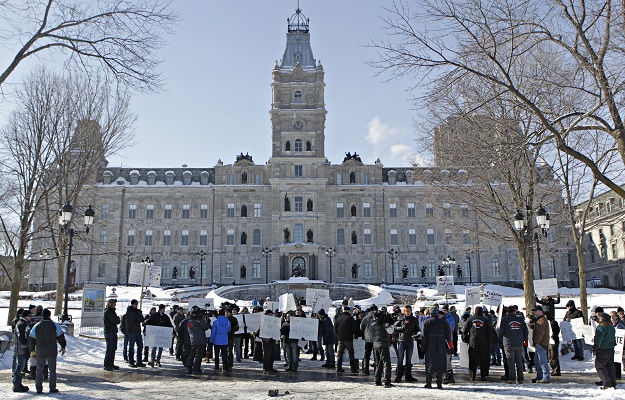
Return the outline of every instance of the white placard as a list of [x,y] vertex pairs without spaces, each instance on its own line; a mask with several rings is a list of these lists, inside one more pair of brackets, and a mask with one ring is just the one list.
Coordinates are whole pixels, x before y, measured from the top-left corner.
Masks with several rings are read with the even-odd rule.
[[142,285],[143,275],[143,271],[145,266],[144,263],[136,262],[131,262],[131,266],[128,280],[128,284],[141,285]]
[[503,297],[503,293],[487,289],[485,289],[483,295],[483,304],[496,307],[500,305],[502,303]]
[[501,325],[502,319],[504,313],[503,298],[503,294],[502,296],[501,303],[499,307],[497,316],[498,316],[497,324],[496,328],[499,329]]
[[297,317],[290,317],[290,330],[289,337],[295,339],[295,338],[299,339],[316,341],[318,337],[318,331],[319,323],[318,319]]
[[270,315],[262,315],[261,319],[260,328],[260,338],[279,340],[280,338],[281,319]]
[[[354,355],[355,359],[364,359],[365,347],[365,342],[363,338],[353,339]],[[416,352],[416,348],[415,351],[413,352]]]
[[454,279],[453,274],[448,276],[437,276],[436,278],[438,293],[439,295],[444,294],[455,294]]
[[266,301],[264,304],[265,310],[270,310],[273,312],[275,312],[279,307],[279,302],[277,301]]
[[291,293],[285,293],[280,296],[279,297],[279,311],[284,312],[291,310],[295,310],[296,306],[295,300],[293,294]]
[[153,265],[148,267],[143,263],[139,262],[132,262],[128,280],[128,284],[142,285],[148,287],[156,287],[160,286],[162,267]]
[[534,285],[534,289],[536,296],[540,297],[549,296],[557,296],[558,292],[557,278],[547,278],[549,279],[535,280],[533,281]]
[[473,287],[471,288],[466,288],[465,291],[465,307],[471,306],[474,305],[478,305],[481,303],[480,298],[481,291],[480,287]]
[[459,340],[458,343],[458,349],[460,367],[467,368],[469,367],[469,354],[468,356],[469,345],[461,340]]
[[576,338],[576,339],[580,339],[583,338],[584,328],[585,324],[584,323],[583,318],[576,318],[570,320],[571,327]]
[[238,334],[243,334],[244,332],[244,324],[245,326],[243,314],[233,314],[232,316],[236,318],[239,326],[239,330],[235,332]]
[[[306,288],[306,305],[311,307],[314,314],[320,309],[328,307],[327,304],[332,304],[330,299],[329,290],[325,289],[320,289]],[[330,301],[322,301],[320,300],[325,299],[330,300]],[[323,305],[319,304],[320,301],[323,303]]]
[[169,348],[171,345],[172,336],[173,332],[171,327],[164,327],[151,325],[147,325],[145,335],[145,343],[144,341],[146,347],[158,347]]
[[625,339],[625,329],[616,329],[615,337],[616,341],[616,345],[614,351],[614,362],[622,364],[623,360],[622,358],[623,356],[623,347]]
[[[528,327],[528,351],[535,352],[535,347],[533,344],[533,329]],[[540,366],[539,367],[540,369]]]
[[423,332],[423,326],[425,321],[427,320],[428,316],[421,314],[417,315],[419,326],[421,332]]
[[255,332],[260,326],[261,318],[263,314],[259,312],[260,313],[243,314],[241,314],[245,316],[245,324],[247,328],[248,333]]
[[201,297],[203,298],[189,298],[188,301],[188,308],[190,309],[195,306],[196,306],[201,309],[206,309],[206,310],[214,308],[213,300],[211,298],[207,298]]
[[583,325],[583,334],[585,341],[585,343],[590,345],[594,345],[595,327],[592,325]]
[[568,321],[563,321],[559,323],[560,327],[560,332],[562,337],[562,341],[565,342],[570,342],[574,340],[578,339],[576,333],[573,329],[572,323]]
[[144,285],[147,287],[159,287],[161,282],[162,266],[151,266],[147,268],[146,273],[145,281]]

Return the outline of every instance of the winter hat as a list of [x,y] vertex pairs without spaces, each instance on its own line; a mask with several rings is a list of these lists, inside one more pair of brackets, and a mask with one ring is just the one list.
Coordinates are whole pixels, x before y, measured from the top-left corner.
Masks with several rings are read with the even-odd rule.
[[432,307],[430,310],[430,314],[433,318],[434,317],[438,316],[439,312],[439,311],[438,307]]
[[265,311],[265,315],[273,315],[273,311],[269,309]]
[[449,306],[448,304],[444,304],[441,308],[443,310],[449,310]]
[[32,315],[30,311],[28,310],[24,310],[21,315],[22,318],[24,318],[28,317]]
[[321,310],[318,310],[317,314],[320,315],[326,315],[326,313],[324,309],[319,309]]
[[131,305],[138,304],[138,300],[134,299],[132,300],[131,301]]
[[542,306],[538,305],[537,305],[530,311],[541,311],[542,313],[543,309]]
[[573,306],[571,307],[575,307],[575,303],[574,300],[570,300],[566,303],[566,307]]

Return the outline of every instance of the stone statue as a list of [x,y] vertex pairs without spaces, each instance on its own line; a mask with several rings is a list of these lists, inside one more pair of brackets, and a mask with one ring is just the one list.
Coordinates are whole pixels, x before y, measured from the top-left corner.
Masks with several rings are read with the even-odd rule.
[[308,199],[307,204],[307,211],[313,211],[313,201],[310,199]]
[[309,243],[313,243],[313,232],[310,228],[307,232],[306,237],[307,235],[307,242]]
[[285,193],[284,204],[284,211],[291,211],[290,202],[290,201],[287,195]]
[[247,236],[246,232],[242,232],[241,235],[241,244],[243,245],[247,244]]
[[352,231],[351,239],[351,243],[353,244],[357,244],[357,235],[355,231]]
[[284,242],[286,243],[290,243],[290,232],[288,228],[284,228]]

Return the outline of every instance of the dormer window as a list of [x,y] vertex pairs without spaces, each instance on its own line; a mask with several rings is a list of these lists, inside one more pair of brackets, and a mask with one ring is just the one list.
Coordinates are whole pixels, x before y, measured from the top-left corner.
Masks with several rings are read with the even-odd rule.
[[301,60],[301,54],[300,52],[296,52],[295,55],[295,62],[300,62]]
[[294,96],[294,102],[297,103],[301,103],[302,101],[302,92],[298,90],[299,91],[295,91]]
[[296,139],[294,145],[294,150],[297,152],[301,152],[302,150],[302,143],[301,139]]

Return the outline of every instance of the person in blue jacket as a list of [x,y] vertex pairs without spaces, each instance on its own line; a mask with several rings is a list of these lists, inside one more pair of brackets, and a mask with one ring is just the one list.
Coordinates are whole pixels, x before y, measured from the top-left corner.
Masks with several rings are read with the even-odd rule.
[[212,325],[211,331],[210,342],[214,345],[214,349],[215,370],[219,371],[219,357],[221,353],[222,363],[226,371],[231,370],[227,361],[228,335],[231,329],[231,323],[225,315],[225,309],[219,309],[218,315],[215,321]]
[[[453,373],[452,364],[451,360],[452,354],[446,354],[447,366],[447,371],[443,380],[443,384],[455,383],[455,379]],[[452,333],[455,330],[456,322],[454,317],[452,313],[450,312],[448,303],[441,307],[442,312],[444,315],[446,320],[449,325]],[[453,343],[453,333],[449,343]]]

